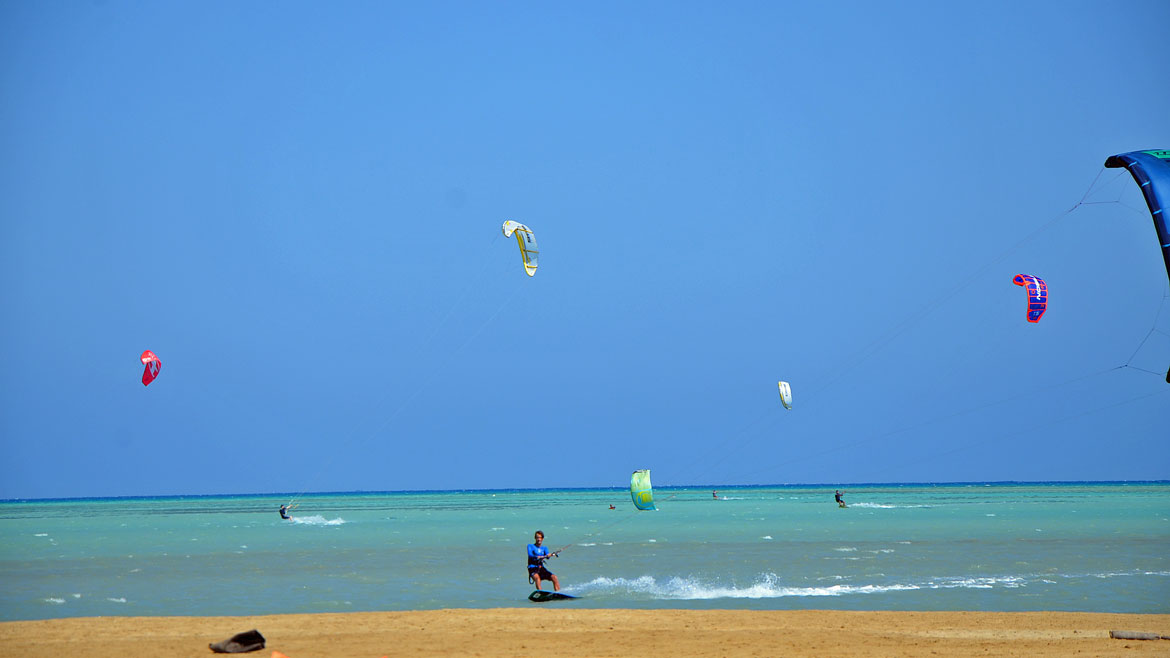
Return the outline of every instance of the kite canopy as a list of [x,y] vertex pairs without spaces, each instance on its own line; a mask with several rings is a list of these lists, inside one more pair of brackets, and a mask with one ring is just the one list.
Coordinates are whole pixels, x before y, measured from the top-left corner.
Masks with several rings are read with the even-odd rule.
[[1044,280],[1034,276],[1025,274],[1016,274],[1013,279],[1014,284],[1026,287],[1028,298],[1027,321],[1037,323],[1046,311],[1048,292],[1047,285]]
[[634,471],[631,478],[630,488],[632,501],[636,508],[640,510],[656,510],[653,501],[653,495],[650,477],[650,469]]
[[786,409],[791,409],[792,403],[792,398],[791,389],[789,383],[784,381],[779,381],[778,385],[781,402]]
[[[1170,211],[1170,149],[1130,152],[1112,156],[1107,159],[1104,166],[1108,168],[1126,168],[1132,176],[1141,189],[1151,215],[1157,235],[1168,277],[1170,280],[1170,231],[1167,227],[1167,211]],[[1170,369],[1168,369],[1165,382],[1170,383]]]
[[511,237],[515,235],[522,257],[525,270],[528,276],[534,276],[537,268],[538,250],[533,232],[527,226],[510,220],[505,222],[502,227],[503,232],[506,237]]
[[147,350],[142,353],[140,358],[145,367],[142,377],[142,384],[145,386],[149,385],[158,375],[161,369],[161,362],[155,354],[151,350]]
[[1149,150],[1132,152],[1111,156],[1106,161],[1104,166],[1108,168],[1126,168],[1140,187],[1152,217],[1166,267],[1168,279],[1170,279],[1170,231],[1167,227],[1167,212],[1170,212],[1170,150]]

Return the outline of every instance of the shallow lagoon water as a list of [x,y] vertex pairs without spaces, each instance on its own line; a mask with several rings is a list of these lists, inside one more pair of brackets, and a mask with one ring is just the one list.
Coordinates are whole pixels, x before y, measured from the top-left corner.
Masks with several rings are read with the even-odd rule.
[[181,497],[2,502],[0,515],[0,620],[109,615],[217,615],[528,606],[524,550],[535,529],[543,530],[552,549],[566,547],[561,557],[548,563],[582,607],[774,609],[973,610],[1005,611],[1034,610],[1170,613],[1170,483],[1104,483],[855,485],[846,489],[847,510],[836,507],[829,487],[775,486],[720,488],[717,500],[709,488],[657,488],[657,512],[637,512],[620,489],[357,493],[303,496],[290,523],[276,514],[288,495]]

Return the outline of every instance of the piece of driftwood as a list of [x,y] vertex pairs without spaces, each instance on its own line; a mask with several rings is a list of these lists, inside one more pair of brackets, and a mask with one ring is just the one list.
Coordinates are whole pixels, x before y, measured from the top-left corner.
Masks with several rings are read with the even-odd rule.
[[1156,633],[1110,630],[1110,637],[1114,639],[1139,640],[1149,640],[1170,639],[1170,637],[1160,635]]

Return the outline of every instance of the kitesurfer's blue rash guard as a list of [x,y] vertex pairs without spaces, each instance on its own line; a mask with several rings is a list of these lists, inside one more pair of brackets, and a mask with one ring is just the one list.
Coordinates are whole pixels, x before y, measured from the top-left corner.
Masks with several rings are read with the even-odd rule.
[[550,553],[549,549],[545,546],[538,547],[534,544],[527,545],[528,561],[528,570],[534,570],[542,566],[542,558],[547,558]]

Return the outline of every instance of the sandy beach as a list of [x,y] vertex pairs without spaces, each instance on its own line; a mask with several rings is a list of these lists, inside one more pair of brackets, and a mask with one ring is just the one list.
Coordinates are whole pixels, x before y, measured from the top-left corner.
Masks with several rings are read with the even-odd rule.
[[213,656],[207,645],[250,629],[258,629],[268,641],[265,649],[247,655],[269,657],[276,650],[292,658],[329,658],[434,655],[483,656],[714,656],[1060,656],[1170,656],[1170,640],[1119,640],[1108,637],[1111,630],[1139,631],[1170,635],[1170,615],[1147,615],[1047,612],[1005,613],[981,612],[943,612],[608,610],[536,606],[524,608],[230,617],[122,617],[80,618],[0,623],[0,655],[10,658],[77,656],[107,658],[141,656]]

